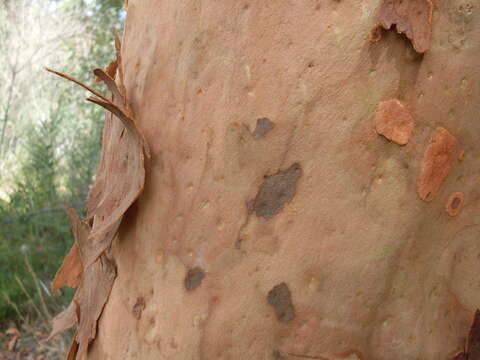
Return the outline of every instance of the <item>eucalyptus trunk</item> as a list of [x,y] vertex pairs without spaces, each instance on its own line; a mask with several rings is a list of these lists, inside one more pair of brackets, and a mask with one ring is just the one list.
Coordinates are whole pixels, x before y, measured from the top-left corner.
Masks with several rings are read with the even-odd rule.
[[[114,112],[108,121],[130,129],[126,155],[134,158],[135,166],[108,165],[109,137],[104,132],[103,181],[103,194],[118,186],[126,188],[104,212],[108,222],[92,209],[82,227],[92,247],[78,242],[83,265],[82,287],[90,286],[89,296],[76,296],[78,334],[69,358],[108,359],[308,359],[417,360],[480,359],[480,323],[473,323],[480,303],[480,232],[479,217],[480,125],[480,1],[453,0],[389,0],[267,1],[129,0],[116,79],[125,103],[115,103],[115,86],[110,86],[115,104],[131,122]],[[100,287],[87,273],[97,267],[107,272]],[[103,298],[92,313],[84,303],[98,294]],[[93,209],[100,207],[93,189]]]

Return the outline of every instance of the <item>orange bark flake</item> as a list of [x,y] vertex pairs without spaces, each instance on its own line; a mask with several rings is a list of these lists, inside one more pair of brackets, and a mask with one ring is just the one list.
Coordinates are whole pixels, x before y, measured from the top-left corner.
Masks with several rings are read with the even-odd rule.
[[456,138],[444,128],[440,127],[435,130],[432,141],[427,147],[424,154],[423,159],[420,176],[417,185],[417,191],[421,199],[425,201],[432,201],[447,177],[457,156],[458,148],[458,143]]
[[80,258],[77,245],[73,244],[68,254],[66,255],[60,268],[57,272],[54,279],[52,283],[52,289],[57,290],[64,286],[73,287],[77,287],[80,283],[83,271],[83,267]]
[[395,25],[398,33],[404,33],[408,39],[410,39],[415,50],[420,53],[427,51],[430,47],[431,39],[431,32],[433,5],[431,0],[384,0],[380,10],[380,24],[387,30]]
[[408,143],[412,135],[414,127],[414,121],[410,113],[404,105],[398,99],[393,99],[385,101],[379,103],[375,116],[375,128],[377,133],[398,144],[403,145]]

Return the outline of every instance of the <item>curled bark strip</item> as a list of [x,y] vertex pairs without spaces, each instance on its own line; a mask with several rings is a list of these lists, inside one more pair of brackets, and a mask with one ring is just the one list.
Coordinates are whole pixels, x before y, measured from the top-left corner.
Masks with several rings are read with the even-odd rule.
[[[101,69],[95,69],[94,73],[105,83],[114,96],[111,100],[77,80],[67,75],[52,70],[48,70],[62,77],[75,82],[91,92],[98,97],[90,97],[86,99],[103,107],[118,119],[121,123],[114,122],[113,116],[107,117],[104,129],[102,157],[97,173],[97,179],[87,199],[87,220],[95,219],[93,228],[90,237],[95,246],[95,251],[92,251],[91,257],[83,261],[84,267],[93,264],[103,252],[109,248],[117,232],[124,214],[131,205],[137,198],[143,189],[145,178],[144,158],[145,154],[149,157],[150,153],[146,141],[136,127],[125,99],[125,95],[112,78]],[[117,57],[118,69],[121,80],[123,75],[121,71],[121,60]],[[119,56],[120,46],[117,34],[116,38],[117,56]],[[123,133],[126,128],[128,135],[124,137]]]
[[103,101],[94,97],[88,97],[86,100],[96,104],[100,106],[109,111],[116,116],[131,133],[135,136],[139,136],[139,133],[134,124],[133,120],[126,115],[118,106],[109,101]]
[[94,89],[85,84],[71,76],[51,69],[46,67],[45,66],[45,70],[52,73],[57,75],[63,78],[73,82],[79,85],[92,93],[96,96],[106,101],[110,101],[105,96],[98,92]]
[[380,10],[380,24],[387,30],[395,25],[398,33],[403,33],[410,39],[415,50],[422,54],[430,48],[431,38],[431,25],[432,21],[433,5],[431,0],[384,0]]
[[[113,79],[115,79],[116,74],[117,70],[117,60],[115,59],[109,63],[105,69],[105,71],[108,75],[110,77]],[[102,81],[97,75],[95,78],[95,82],[97,82],[97,83]]]
[[76,244],[73,244],[68,254],[66,255],[60,268],[57,272],[54,279],[52,283],[52,289],[57,290],[64,286],[73,287],[77,287],[80,283],[83,271],[83,267],[80,259],[80,255]]
[[[88,100],[101,106],[112,113],[105,123],[104,142],[104,148],[101,163],[97,172],[97,177],[95,183],[90,192],[87,201],[87,218],[95,219],[90,237],[96,248],[91,258],[87,260],[87,266],[94,262],[103,251],[107,250],[116,234],[124,214],[131,205],[138,197],[143,189],[145,179],[144,156],[149,153],[145,140],[136,127],[132,119],[125,114],[119,107],[110,102],[106,102],[96,98],[88,98]],[[121,122],[112,118],[117,117]]]
[[104,82],[112,93],[114,97],[118,97],[120,100],[121,98],[123,103],[124,101],[124,97],[120,92],[113,78],[102,69],[97,68],[93,71],[97,78]]

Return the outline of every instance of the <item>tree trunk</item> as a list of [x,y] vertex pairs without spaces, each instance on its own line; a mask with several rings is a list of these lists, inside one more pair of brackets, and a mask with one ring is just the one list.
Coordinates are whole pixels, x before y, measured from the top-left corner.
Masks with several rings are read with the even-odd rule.
[[480,359],[474,354],[480,335],[471,324],[480,301],[479,186],[480,34],[479,1],[443,0],[393,0],[258,1],[130,0],[122,44],[123,68],[127,98],[137,125],[150,147],[151,157],[145,160],[145,186],[137,202],[125,214],[111,252],[118,273],[88,353],[88,359],[320,359],[407,360]]

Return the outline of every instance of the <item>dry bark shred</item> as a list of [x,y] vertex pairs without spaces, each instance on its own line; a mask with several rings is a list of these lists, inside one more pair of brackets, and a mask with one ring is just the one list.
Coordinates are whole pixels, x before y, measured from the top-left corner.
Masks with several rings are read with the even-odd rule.
[[[53,288],[64,286],[79,286],[69,307],[54,318],[52,331],[50,338],[77,324],[77,332],[69,350],[68,359],[86,359],[89,344],[96,338],[97,322],[108,299],[116,274],[115,263],[107,256],[112,242],[116,235],[125,212],[138,197],[143,189],[145,178],[144,159],[150,155],[146,141],[135,125],[132,114],[127,102],[121,58],[121,46],[117,33],[115,36],[116,60],[108,65],[106,71],[99,69],[93,70],[96,77],[105,83],[111,93],[111,99],[68,75],[47,68],[47,70],[80,85],[96,96],[86,99],[108,110],[102,141],[102,156],[97,172],[97,178],[87,198],[87,218],[83,223],[73,209],[66,209],[70,219],[75,242],[53,281]],[[115,71],[119,73],[119,88],[114,79]],[[127,136],[122,136],[126,130]]]

